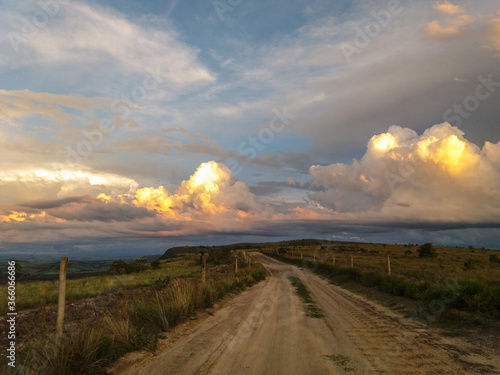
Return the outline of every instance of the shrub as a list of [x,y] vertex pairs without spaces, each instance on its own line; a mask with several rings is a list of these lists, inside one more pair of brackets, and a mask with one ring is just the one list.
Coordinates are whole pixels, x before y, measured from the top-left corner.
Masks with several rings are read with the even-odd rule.
[[461,291],[458,296],[457,305],[472,311],[477,311],[489,315],[500,316],[500,287],[497,285],[493,285],[480,280],[470,279],[469,280],[461,281],[459,283]]
[[265,279],[267,275],[267,273],[266,269],[262,268],[259,268],[259,269],[252,272],[251,275],[253,279],[257,282]]
[[219,249],[215,248],[217,249],[210,249],[208,253],[207,261],[216,265],[232,263],[231,255],[229,251],[227,250]]
[[157,290],[159,290],[163,289],[170,284],[171,277],[168,275],[163,278],[160,278],[155,281],[152,287]]
[[160,268],[161,262],[158,260],[153,260],[155,261],[151,262],[151,266],[153,269],[157,269]]
[[349,280],[351,280],[355,281],[360,279],[362,274],[360,269],[356,268],[348,268],[347,271],[347,275]]
[[473,270],[480,266],[480,262],[471,258],[470,258],[466,261],[465,261],[462,268],[464,271]]
[[489,257],[489,262],[492,263],[500,263],[500,259],[498,255],[496,254],[490,254]]
[[393,295],[399,296],[403,296],[405,295],[408,288],[409,284],[404,278],[396,277],[386,277],[382,283],[381,288],[382,290],[387,292]]
[[278,253],[281,254],[285,254],[287,253],[287,249],[285,247],[281,247],[278,249]]
[[422,245],[421,245],[418,250],[417,250],[419,254],[419,258],[432,258],[437,257],[437,254],[434,247],[433,247],[432,243],[426,243]]
[[142,271],[143,269],[143,264],[134,262],[135,263],[127,263],[126,266],[125,272],[128,274]]
[[376,272],[366,272],[368,273],[363,273],[361,276],[361,284],[368,287],[372,287],[379,286],[381,285],[383,281],[383,277],[380,273]]
[[116,274],[122,274],[126,273],[127,266],[127,262],[125,260],[121,259],[116,259],[118,260],[113,261],[109,269],[109,273]]

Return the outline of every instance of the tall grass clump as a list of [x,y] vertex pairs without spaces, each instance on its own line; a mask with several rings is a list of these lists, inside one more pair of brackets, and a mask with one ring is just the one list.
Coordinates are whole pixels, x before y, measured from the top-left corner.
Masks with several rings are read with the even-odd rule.
[[66,335],[61,342],[60,345],[56,345],[54,337],[50,342],[45,338],[40,338],[32,344],[30,350],[24,350],[19,354],[25,354],[26,361],[23,365],[24,369],[22,374],[52,374],[56,375],[77,374],[89,374],[106,375],[105,367],[107,366],[121,354],[116,348],[110,336],[102,334],[102,328],[93,326],[85,329],[78,329],[71,332]]
[[454,303],[455,307],[470,311],[476,311],[488,316],[500,318],[500,286],[488,283],[480,280],[472,279],[469,279],[458,282],[459,288],[459,292]]

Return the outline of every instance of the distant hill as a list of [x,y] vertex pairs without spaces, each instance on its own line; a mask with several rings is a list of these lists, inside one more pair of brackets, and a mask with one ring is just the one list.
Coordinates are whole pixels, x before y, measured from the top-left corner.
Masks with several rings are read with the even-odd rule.
[[[60,261],[40,259],[19,259],[14,261],[22,267],[18,273],[18,277],[28,281],[57,280],[59,279],[59,271]],[[67,267],[67,279],[74,279],[100,275],[104,271],[108,269],[112,262],[112,260],[85,260],[71,259],[70,257]],[[7,281],[6,274],[2,277],[0,277],[0,284],[1,284]]]
[[158,259],[171,259],[186,254],[198,254],[201,252],[208,252],[213,249],[229,251],[233,250],[256,249],[260,249],[272,247],[289,246],[314,246],[331,245],[346,244],[346,242],[312,239],[302,239],[298,240],[292,240],[276,242],[258,243],[239,243],[217,246],[183,246],[170,248]]
[[198,255],[201,251],[206,252],[208,251],[209,247],[203,246],[182,246],[178,247],[173,247],[168,249],[164,254],[159,257],[160,260],[173,258],[186,254],[192,254],[197,253]]

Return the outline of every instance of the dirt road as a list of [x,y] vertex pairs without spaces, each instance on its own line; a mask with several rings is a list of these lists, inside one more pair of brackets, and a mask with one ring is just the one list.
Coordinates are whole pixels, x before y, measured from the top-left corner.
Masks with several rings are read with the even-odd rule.
[[[192,374],[318,375],[323,374],[500,374],[498,353],[487,353],[456,338],[445,338],[419,324],[404,318],[381,306],[329,283],[308,271],[276,261],[259,253],[252,256],[267,267],[270,275],[266,280],[252,287],[228,302],[224,307],[194,326],[192,331],[178,339],[174,344],[159,351],[153,358],[147,358],[124,369],[115,370],[116,374],[132,375],[173,374],[177,375]],[[290,282],[288,276],[298,276],[309,290],[324,314],[323,318],[306,317],[303,305]]]

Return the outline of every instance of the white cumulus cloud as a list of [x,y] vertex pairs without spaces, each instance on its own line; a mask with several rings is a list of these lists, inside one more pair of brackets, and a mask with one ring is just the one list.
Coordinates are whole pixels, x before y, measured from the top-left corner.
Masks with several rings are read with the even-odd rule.
[[312,166],[310,172],[316,185],[323,187],[323,191],[309,194],[309,198],[323,206],[339,213],[358,212],[363,218],[394,220],[462,221],[473,222],[496,220],[500,217],[500,143],[494,144],[487,141],[482,149],[467,140],[464,136],[464,132],[448,123],[433,126],[420,135],[410,129],[392,125],[387,132],[373,136],[368,143],[366,153],[359,161],[355,160],[350,164],[339,163],[326,166]]

